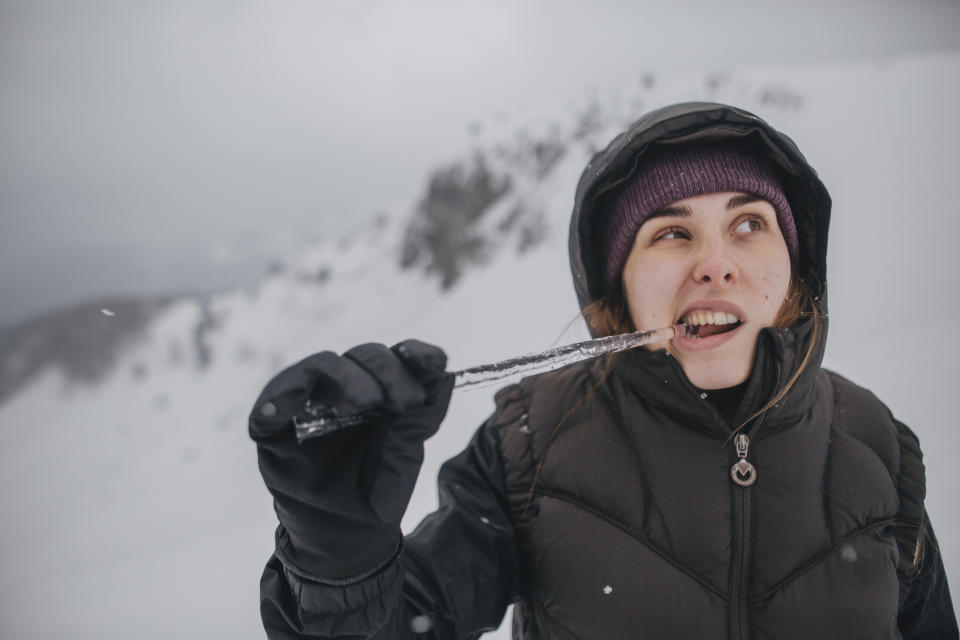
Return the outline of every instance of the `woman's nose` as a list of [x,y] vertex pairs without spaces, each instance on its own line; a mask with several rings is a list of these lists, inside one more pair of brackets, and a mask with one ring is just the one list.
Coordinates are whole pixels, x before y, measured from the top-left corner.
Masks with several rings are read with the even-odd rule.
[[693,272],[693,276],[696,281],[702,283],[709,283],[722,286],[732,284],[739,279],[739,271],[736,263],[729,254],[727,248],[721,243],[712,242],[704,245],[699,252],[698,259]]

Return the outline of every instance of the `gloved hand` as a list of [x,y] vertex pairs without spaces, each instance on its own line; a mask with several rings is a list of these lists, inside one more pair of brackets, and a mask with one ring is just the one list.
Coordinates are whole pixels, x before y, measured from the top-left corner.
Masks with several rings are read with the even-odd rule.
[[[285,563],[323,579],[348,579],[376,570],[393,556],[401,539],[400,521],[410,499],[423,458],[423,442],[437,431],[449,404],[455,376],[445,371],[447,357],[439,348],[410,339],[391,348],[372,343],[360,345],[339,356],[329,351],[315,354],[279,373],[264,389],[250,414],[249,434],[257,444],[260,471],[273,497],[280,524],[277,553]],[[346,415],[373,414],[372,420],[298,443],[292,418],[303,410],[308,399]]]

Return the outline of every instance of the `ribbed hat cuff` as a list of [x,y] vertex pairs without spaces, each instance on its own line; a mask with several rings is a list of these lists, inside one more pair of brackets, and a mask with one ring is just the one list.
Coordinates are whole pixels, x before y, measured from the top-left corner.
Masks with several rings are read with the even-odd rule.
[[741,192],[756,195],[770,202],[773,206],[792,261],[796,263],[799,251],[797,232],[791,209],[775,172],[768,162],[736,146],[702,145],[660,150],[640,164],[635,172],[610,199],[606,222],[600,236],[600,255],[604,257],[604,288],[609,289],[620,275],[640,227],[653,213],[674,202],[698,195],[721,192]]

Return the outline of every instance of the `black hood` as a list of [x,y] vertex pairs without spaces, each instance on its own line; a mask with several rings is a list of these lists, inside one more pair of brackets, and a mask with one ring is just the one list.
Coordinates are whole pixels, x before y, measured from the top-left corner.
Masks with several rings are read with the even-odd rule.
[[598,199],[629,176],[637,164],[638,159],[653,145],[681,143],[696,140],[739,138],[772,161],[780,171],[785,193],[791,205],[798,232],[800,253],[797,269],[820,301],[822,311],[826,312],[826,254],[831,205],[830,196],[814,170],[806,161],[792,140],[749,112],[723,104],[698,102],[671,105],[646,114],[613,140],[604,150],[594,155],[584,171],[578,185],[570,229],[569,250],[575,289],[581,309],[603,296],[602,271],[593,234],[601,208],[597,206]]

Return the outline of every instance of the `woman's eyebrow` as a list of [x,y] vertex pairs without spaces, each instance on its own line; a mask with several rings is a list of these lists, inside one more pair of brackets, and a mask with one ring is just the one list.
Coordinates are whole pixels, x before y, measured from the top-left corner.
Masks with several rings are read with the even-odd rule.
[[683,217],[689,217],[692,215],[692,211],[688,206],[683,205],[679,206],[666,206],[650,214],[647,219],[670,216]]
[[743,194],[732,197],[726,204],[726,210],[729,211],[751,203],[764,200],[764,198],[751,194]]

